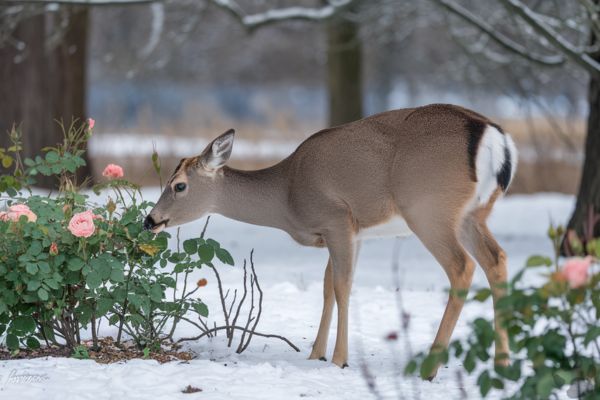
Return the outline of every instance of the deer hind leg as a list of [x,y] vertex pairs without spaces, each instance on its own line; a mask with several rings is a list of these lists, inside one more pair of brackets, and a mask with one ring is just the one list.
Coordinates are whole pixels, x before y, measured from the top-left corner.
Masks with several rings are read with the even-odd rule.
[[323,309],[321,319],[317,336],[313,345],[312,352],[308,359],[318,359],[326,361],[325,355],[326,355],[328,337],[335,299],[334,294],[333,275],[332,262],[330,257],[325,270],[323,294],[324,298]]
[[[449,279],[451,288],[446,307],[431,349],[432,353],[446,349],[464,304],[465,293],[470,287],[474,271],[474,263],[458,240],[455,218],[436,215],[430,215],[423,220],[425,214],[421,213],[421,218],[416,222],[409,221],[409,226],[444,269]],[[425,378],[431,381],[437,373],[439,366],[438,364]]]
[[488,207],[479,209],[469,214],[464,220],[462,230],[462,240],[469,252],[473,255],[484,271],[492,291],[494,307],[495,319],[496,340],[495,347],[495,360],[498,365],[508,365],[509,361],[509,354],[508,335],[506,330],[503,326],[499,312],[495,310],[498,301],[506,292],[505,285],[507,281],[507,277],[506,254],[493,237],[486,224],[487,217],[491,208],[491,204]]

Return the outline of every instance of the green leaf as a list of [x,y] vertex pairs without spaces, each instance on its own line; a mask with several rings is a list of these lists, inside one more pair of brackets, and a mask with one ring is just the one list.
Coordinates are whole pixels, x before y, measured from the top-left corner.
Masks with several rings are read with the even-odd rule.
[[27,290],[30,291],[36,291],[41,285],[41,283],[39,281],[35,280],[30,280],[27,284]]
[[40,271],[45,274],[49,273],[51,270],[48,262],[44,261],[41,261],[37,264]]
[[215,253],[214,247],[211,246],[207,244],[199,245],[198,252],[200,259],[203,263],[207,263],[211,261],[214,257]]
[[32,255],[32,256],[36,256],[40,254],[42,252],[43,248],[42,244],[39,241],[35,240],[37,241],[32,241],[28,250],[28,253]]
[[588,326],[588,330],[585,336],[584,341],[584,345],[587,345],[586,346],[591,342],[595,341],[599,336],[600,338],[600,326]]
[[102,283],[102,279],[100,275],[95,271],[91,271],[86,277],[86,282],[89,288],[91,289],[95,289],[99,287]]
[[184,251],[188,254],[195,254],[198,250],[198,244],[196,239],[188,239],[183,242],[183,247]]
[[200,301],[193,303],[193,307],[196,312],[200,315],[206,318],[209,314],[209,311],[207,305]]
[[206,239],[206,243],[210,245],[214,248],[216,249],[220,248],[220,243],[214,240],[209,238],[210,239]]
[[222,248],[215,249],[215,253],[217,257],[222,263],[234,266],[234,260],[231,255],[228,251]]
[[45,158],[47,162],[53,163],[57,162],[59,159],[59,155],[54,151],[50,151],[46,154]]
[[31,336],[26,339],[26,344],[29,349],[36,349],[40,348],[40,343],[35,337],[31,337]]
[[31,333],[35,330],[36,326],[35,321],[31,316],[20,315],[20,316],[15,317],[11,325],[12,328],[21,332],[26,333]]
[[108,298],[102,298],[98,300],[96,307],[96,317],[100,317],[105,315],[112,307],[114,305],[114,301],[112,299]]
[[161,302],[163,299],[163,292],[161,286],[158,284],[153,284],[151,287],[149,294],[152,301],[157,302]]
[[47,291],[43,288],[39,288],[37,292],[38,296],[39,299],[43,301],[47,301],[49,297],[49,295]]
[[404,373],[406,375],[413,375],[416,371],[418,366],[416,360],[410,360],[407,364],[405,368]]
[[546,372],[542,377],[538,379],[536,386],[536,391],[539,397],[543,399],[547,399],[551,394],[555,384],[554,379],[550,373]]
[[38,268],[37,264],[31,263],[27,263],[25,268],[28,274],[34,275],[37,274],[38,270]]
[[102,280],[106,280],[110,277],[112,269],[110,264],[105,256],[101,255],[100,257],[92,259],[89,264],[92,269],[92,271],[96,273],[100,276]]
[[113,269],[111,272],[110,276],[110,280],[117,283],[124,282],[125,280],[125,278],[123,270],[117,269]]
[[483,371],[480,375],[477,381],[478,387],[479,385],[481,395],[484,397],[488,394],[492,387],[492,382],[488,371]]
[[548,267],[552,265],[552,260],[549,258],[544,256],[538,255],[534,255],[530,257],[529,257],[526,263],[526,267],[540,267],[544,266]]
[[424,379],[428,379],[432,376],[434,371],[438,364],[438,357],[433,353],[429,353],[425,358],[422,363],[420,369],[420,376]]
[[85,264],[83,260],[78,257],[74,257],[69,259],[68,264],[68,269],[71,271],[78,271],[82,269]]
[[7,155],[2,157],[2,167],[4,168],[8,168],[12,165],[13,161],[13,158],[10,156]]
[[484,302],[486,300],[490,297],[492,293],[490,289],[486,288],[482,289],[481,289],[475,294],[474,299],[475,300],[480,302]]
[[17,350],[19,347],[19,341],[17,336],[13,334],[7,334],[6,339],[6,346],[7,346],[9,350],[14,351],[12,350]]

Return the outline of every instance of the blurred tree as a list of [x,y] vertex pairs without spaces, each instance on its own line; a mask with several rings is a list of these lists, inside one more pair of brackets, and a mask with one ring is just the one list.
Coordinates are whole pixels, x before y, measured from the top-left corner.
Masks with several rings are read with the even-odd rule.
[[499,49],[515,54],[532,63],[542,66],[563,66],[568,60],[589,74],[587,132],[585,148],[585,160],[575,209],[567,226],[581,234],[586,229],[595,229],[595,235],[600,234],[600,223],[593,227],[586,227],[586,221],[590,210],[600,214],[600,15],[600,0],[576,0],[561,2],[526,2],[518,0],[497,0],[496,4],[486,4],[486,8],[495,12],[504,10],[508,17],[503,19],[503,24],[494,25],[490,23],[489,19],[473,13],[470,8],[465,7],[453,0],[433,0],[443,7],[469,24],[476,27],[493,41]]
[[[34,5],[24,9],[14,24],[10,40],[0,42],[0,100],[0,146],[6,146],[9,137],[5,133],[15,124],[20,125],[23,136],[24,148],[24,156],[31,157],[37,155],[42,147],[53,145],[62,141],[62,132],[56,121],[63,121],[68,126],[74,118],[85,119],[86,83],[86,47],[88,23],[88,8],[68,5],[60,6],[50,13],[44,11],[44,6]],[[57,183],[51,179],[39,176],[37,180],[40,187],[51,188]],[[79,172],[82,177],[89,176],[89,164]]]
[[329,126],[335,126],[363,118],[363,88],[361,39],[359,33],[359,24],[341,15],[330,19],[327,23],[327,82],[329,102]]
[[212,0],[213,3],[224,9],[238,19],[241,24],[251,31],[266,25],[287,20],[327,20],[327,83],[329,103],[329,125],[337,125],[363,118],[362,51],[358,23],[345,15],[345,11],[356,11],[355,5],[361,2],[357,0],[326,0],[321,8],[290,7],[286,9],[272,10],[252,15],[245,14],[235,3],[227,0]]

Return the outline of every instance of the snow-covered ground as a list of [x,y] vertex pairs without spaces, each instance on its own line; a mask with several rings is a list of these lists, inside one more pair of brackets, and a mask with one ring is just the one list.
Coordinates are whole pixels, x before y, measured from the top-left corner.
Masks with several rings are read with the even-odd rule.
[[[236,267],[221,266],[224,286],[239,287],[241,280],[241,261],[254,248],[257,273],[266,296],[259,331],[284,335],[302,349],[296,353],[283,342],[255,337],[247,351],[239,356],[226,347],[223,337],[202,340],[189,346],[198,356],[188,363],[174,362],[161,365],[154,361],[138,360],[109,365],[100,365],[92,361],[56,358],[0,362],[0,399],[200,399],[280,399],[303,398],[334,399],[371,399],[359,366],[364,362],[375,377],[378,390],[386,398],[418,398],[427,400],[462,398],[457,373],[462,368],[454,361],[440,371],[432,383],[404,377],[399,372],[408,356],[407,341],[403,334],[393,345],[384,339],[388,332],[399,330],[394,281],[391,268],[394,240],[367,241],[363,244],[357,268],[351,300],[350,337],[350,368],[340,369],[330,363],[307,360],[320,318],[322,299],[322,276],[327,258],[326,250],[300,247],[282,231],[243,224],[216,216],[212,220],[207,233],[231,251],[236,261]],[[549,222],[564,223],[573,207],[573,197],[553,194],[511,196],[500,201],[490,219],[490,227],[509,256],[509,268],[514,274],[531,253],[549,253],[551,249],[545,235]],[[400,240],[400,258],[402,293],[405,306],[411,317],[409,341],[413,351],[424,351],[431,344],[445,305],[447,281],[443,271],[415,237]],[[455,336],[467,334],[467,320],[481,314],[491,315],[491,302],[483,305],[467,304],[455,331]],[[216,315],[218,309],[216,287],[209,270],[199,270],[194,278],[206,277],[210,283],[202,290],[202,298]],[[474,378],[466,376],[462,385],[471,398],[479,398]],[[182,226],[181,237],[190,237],[201,232],[202,222]],[[484,275],[478,269],[473,286],[486,286]],[[189,384],[203,391],[195,394],[180,393]],[[335,317],[329,339],[329,358],[334,345]],[[190,337],[195,332],[190,328],[182,328],[177,334]],[[155,190],[147,190],[144,197],[154,199],[159,193]]]

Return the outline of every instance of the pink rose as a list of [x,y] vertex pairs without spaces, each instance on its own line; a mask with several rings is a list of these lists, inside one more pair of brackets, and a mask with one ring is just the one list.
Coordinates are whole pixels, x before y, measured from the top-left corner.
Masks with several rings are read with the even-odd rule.
[[124,175],[123,169],[121,166],[114,164],[108,164],[105,168],[102,174],[104,177],[113,178],[122,178]]
[[30,222],[35,222],[37,219],[37,215],[33,213],[27,205],[23,204],[17,204],[9,207],[8,212],[0,212],[0,220],[5,221],[18,221],[21,216],[25,215]]
[[68,228],[73,235],[77,237],[83,237],[87,238],[91,236],[94,232],[95,228],[93,220],[94,215],[91,210],[86,211],[74,214],[69,223]]
[[563,267],[562,274],[567,281],[568,281],[571,288],[577,288],[583,286],[587,283],[588,277],[588,271],[590,266],[592,262],[592,257],[589,256],[584,258],[571,258],[567,260]]
[[88,126],[91,131],[93,129],[95,124],[95,120],[92,118],[88,118],[87,121]]
[[59,252],[57,244],[54,242],[52,242],[50,248],[49,247],[49,252],[50,254],[55,256],[58,255]]

